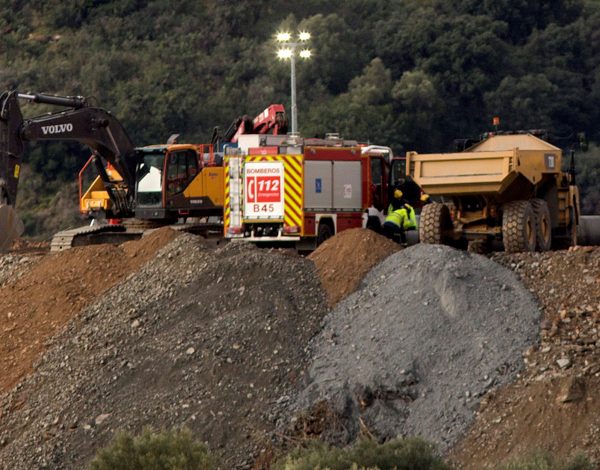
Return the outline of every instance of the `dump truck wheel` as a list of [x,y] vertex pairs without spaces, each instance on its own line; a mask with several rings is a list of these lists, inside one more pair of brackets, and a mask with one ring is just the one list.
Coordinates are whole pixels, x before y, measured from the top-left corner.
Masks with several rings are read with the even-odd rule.
[[441,203],[431,203],[424,206],[420,216],[419,237],[421,243],[434,244],[446,244],[449,240],[448,231],[452,229],[452,223],[449,210],[447,206]]
[[514,201],[503,206],[502,230],[502,234],[505,251],[510,253],[521,252],[531,252],[535,250],[536,246],[536,228],[535,215],[531,204],[527,201]]
[[576,221],[575,207],[570,205],[569,209],[570,215],[570,246],[577,246],[578,244],[578,229]]
[[549,209],[545,200],[541,199],[532,199],[531,204],[534,212],[536,224],[536,249],[541,252],[550,250],[552,242],[552,229]]
[[600,245],[600,216],[581,216],[579,222],[577,240],[581,245]]

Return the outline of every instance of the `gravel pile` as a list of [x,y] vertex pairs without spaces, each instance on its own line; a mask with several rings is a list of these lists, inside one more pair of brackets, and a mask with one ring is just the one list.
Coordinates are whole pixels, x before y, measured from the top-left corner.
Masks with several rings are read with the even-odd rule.
[[[331,410],[329,427],[321,430],[322,438],[335,443],[350,443],[360,433],[370,433],[380,438],[390,438],[400,435],[418,435],[435,442],[445,449],[465,432],[472,420],[480,398],[490,388],[512,381],[523,365],[522,353],[538,340],[539,310],[533,298],[511,271],[481,256],[433,245],[417,245],[389,256],[368,274],[358,290],[336,306],[325,319],[323,331],[312,343],[313,361],[309,371],[309,384],[296,400],[296,409],[322,413],[324,399]],[[312,419],[309,413],[305,423]]]
[[255,458],[268,451],[274,429],[287,420],[290,396],[298,388],[307,363],[306,343],[317,333],[326,309],[326,303],[311,262],[301,258],[232,243],[214,251],[193,235],[183,234],[162,249],[156,258],[81,313],[54,342],[37,365],[35,372],[0,399],[3,423],[0,439],[0,461],[4,467],[13,469],[50,468],[83,468],[97,450],[108,442],[118,429],[138,431],[146,424],[158,429],[186,426],[213,450],[223,455],[226,468],[249,468]]
[[10,280],[0,287],[0,311],[3,317],[3,323],[0,329],[0,392],[11,390],[21,379],[32,371],[32,366],[42,355],[57,333],[83,309],[154,257],[157,251],[179,234],[168,228],[162,228],[138,240],[125,243],[119,246],[107,245],[94,245],[76,248],[42,256],[10,275]]

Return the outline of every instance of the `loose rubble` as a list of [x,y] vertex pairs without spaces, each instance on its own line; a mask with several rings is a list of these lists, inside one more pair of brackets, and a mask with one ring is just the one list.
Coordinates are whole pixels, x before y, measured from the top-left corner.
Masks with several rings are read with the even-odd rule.
[[80,468],[121,429],[139,432],[145,424],[157,429],[185,426],[224,459],[225,468],[249,468],[254,460],[271,447],[272,430],[288,419],[288,399],[298,386],[306,364],[305,344],[316,334],[326,310],[326,301],[311,262],[299,257],[232,243],[215,251],[195,236],[184,234],[160,251],[156,259],[115,287],[82,312],[53,343],[31,374],[0,400],[3,409],[0,461],[10,469],[51,468]]
[[38,255],[21,255],[12,253],[0,255],[0,287],[17,280],[30,268],[32,264],[39,260],[40,256]]
[[338,421],[321,430],[321,438],[337,444],[347,444],[364,432],[383,439],[404,435],[418,435],[435,442],[445,449],[464,433],[472,420],[480,398],[487,390],[512,381],[523,366],[521,353],[537,341],[539,326],[539,310],[532,296],[510,271],[483,257],[441,246],[417,245],[390,256],[372,270],[363,281],[359,290],[337,305],[325,319],[323,331],[312,343],[313,359],[309,372],[309,385],[298,397],[295,404],[299,410],[321,410],[324,400]]
[[[97,296],[101,295],[154,256],[156,250],[178,235],[168,228],[156,231],[143,239],[120,246],[100,245],[79,248],[45,256],[34,263],[18,276],[9,268],[6,272],[13,281],[0,288],[0,310],[5,318],[0,331],[0,391],[10,390],[23,376],[32,371],[32,365],[53,341],[53,336],[61,330],[67,322],[74,317]],[[2,259],[10,259],[10,254]]]
[[579,451],[585,453],[596,466],[600,464],[600,333],[600,248],[578,247],[568,251],[522,254],[495,253],[492,259],[514,270],[528,289],[535,295],[543,309],[539,346],[530,348],[523,354],[527,367],[517,382],[484,398],[476,424],[467,437],[450,456],[467,470],[477,470],[488,464],[543,450],[565,458]]
[[[197,237],[162,229],[139,241],[116,247],[104,245],[41,256],[42,247],[22,246],[22,250],[0,256],[0,309],[6,317],[0,329],[0,463],[0,469],[81,468],[120,430],[139,432],[144,425],[162,428],[186,426],[224,460],[224,468],[267,468],[259,466],[297,437],[317,437],[342,445],[361,435],[383,438],[416,434],[436,442],[459,467],[472,470],[541,449],[563,456],[584,450],[597,465],[600,455],[600,249],[589,248],[538,254],[494,254],[490,259],[444,247],[420,245],[397,252],[398,246],[372,233],[358,229],[346,231],[327,241],[307,259],[279,250],[261,250],[235,242],[219,249]],[[476,415],[475,425],[462,437]]]

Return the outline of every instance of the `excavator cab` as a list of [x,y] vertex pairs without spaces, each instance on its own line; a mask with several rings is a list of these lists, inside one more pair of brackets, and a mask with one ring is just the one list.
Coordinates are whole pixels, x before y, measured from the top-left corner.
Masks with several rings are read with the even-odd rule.
[[162,207],[162,197],[163,177],[165,154],[162,150],[156,152],[144,152],[137,169],[137,189],[136,193],[137,199],[137,207]]
[[206,217],[214,215],[221,215],[223,204],[223,175],[222,160],[214,153],[212,144],[173,144],[168,145],[139,148],[139,162],[136,174],[137,187],[135,217],[143,219],[157,219],[172,220],[182,217]]

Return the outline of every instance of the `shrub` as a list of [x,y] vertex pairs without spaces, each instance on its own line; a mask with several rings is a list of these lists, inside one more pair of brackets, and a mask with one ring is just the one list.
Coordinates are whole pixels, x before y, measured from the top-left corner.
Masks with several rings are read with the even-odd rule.
[[543,455],[537,455],[516,461],[496,467],[496,470],[593,470],[595,467],[589,462],[585,456],[581,455],[576,456],[567,461],[558,461],[550,456],[545,454]]
[[90,470],[210,470],[216,468],[215,461],[204,444],[194,441],[189,430],[178,430],[155,432],[150,428],[145,428],[141,435],[134,437],[128,433],[119,433],[108,446],[100,451],[90,465]]
[[312,444],[307,448],[294,451],[274,464],[273,470],[418,470],[450,470],[451,467],[446,464],[435,454],[433,446],[419,439],[412,438],[408,439],[397,439],[381,444],[371,440],[361,440],[351,448],[341,449],[318,443]]

